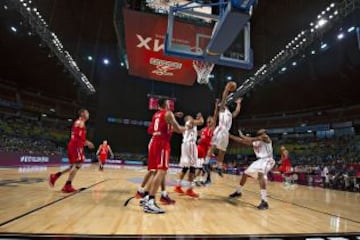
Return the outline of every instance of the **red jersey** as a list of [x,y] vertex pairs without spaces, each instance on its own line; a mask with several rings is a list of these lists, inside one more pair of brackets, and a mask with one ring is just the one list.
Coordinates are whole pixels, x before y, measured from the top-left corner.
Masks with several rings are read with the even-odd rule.
[[211,143],[213,135],[214,130],[213,129],[209,127],[206,127],[202,129],[200,139],[198,145],[201,145],[207,147],[211,146]]
[[78,148],[83,148],[86,141],[86,129],[85,125],[84,127],[75,126],[78,124],[78,121],[83,121],[79,119],[75,121],[72,127],[71,136],[69,143],[70,144],[75,146]]
[[284,165],[291,165],[290,160],[288,156],[286,156],[284,152],[281,152],[281,157],[283,166]]
[[109,145],[107,145],[101,144],[99,152],[99,155],[108,155],[109,149]]
[[290,160],[288,156],[286,156],[284,152],[281,152],[281,158],[282,162],[280,168],[279,166],[279,171],[282,172],[287,173],[291,171],[291,164]]
[[167,110],[160,110],[154,114],[150,125],[148,128],[148,133],[153,135],[152,136],[153,140],[162,140],[170,142],[172,135],[172,125],[167,123],[165,117]]

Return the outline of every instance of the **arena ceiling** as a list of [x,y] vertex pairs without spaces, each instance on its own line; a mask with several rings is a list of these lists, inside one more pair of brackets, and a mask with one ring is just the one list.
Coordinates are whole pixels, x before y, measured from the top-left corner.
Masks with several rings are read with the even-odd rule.
[[[275,112],[285,112],[300,109],[317,108],[323,106],[346,106],[360,103],[360,97],[358,91],[360,87],[360,51],[355,37],[349,37],[331,47],[325,52],[304,60],[302,64],[258,88],[246,97],[244,104],[244,115],[250,115]],[[118,56],[118,45],[113,22],[114,1],[86,0],[50,0],[46,1],[32,0],[49,24],[51,30],[56,33],[77,62],[80,68],[97,87],[106,78],[114,78],[127,70],[120,63]],[[74,85],[74,81],[54,57],[49,56],[49,49],[39,47],[40,39],[33,34],[29,36],[29,28],[22,20],[20,15],[10,9],[5,9],[1,5],[0,16],[1,24],[0,31],[1,67],[0,78],[15,83],[18,87],[43,91],[55,96],[60,96],[72,99],[76,98],[78,90]],[[332,2],[325,0],[310,1],[298,0],[278,0],[264,1],[260,0],[252,21],[252,42],[255,55],[255,69],[268,61],[280,50],[300,31],[325,7]],[[215,71],[224,75],[231,74],[240,84],[249,73],[233,69],[217,67]],[[354,14],[343,23],[354,22],[360,25],[359,14]],[[109,65],[102,64],[105,58],[111,61]],[[89,56],[96,57],[100,61],[88,60]],[[182,103],[184,107],[193,103],[190,98],[188,103]],[[11,30],[12,25],[17,28],[16,32]],[[332,36],[324,35],[324,40]],[[223,84],[214,84],[220,88]],[[219,95],[219,89],[215,92]]]

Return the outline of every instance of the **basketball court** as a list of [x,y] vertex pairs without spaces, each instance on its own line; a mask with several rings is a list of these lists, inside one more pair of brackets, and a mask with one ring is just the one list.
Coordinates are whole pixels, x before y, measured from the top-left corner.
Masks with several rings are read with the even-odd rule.
[[[276,238],[314,236],[350,236],[359,239],[360,223],[360,194],[302,185],[268,182],[267,190],[270,208],[265,211],[258,211],[260,195],[258,182],[252,179],[244,186],[242,198],[232,199],[228,197],[239,184],[240,176],[226,174],[222,178],[213,173],[212,185],[194,188],[201,197],[193,198],[173,192],[180,168],[169,168],[166,185],[168,193],[177,203],[173,205],[161,205],[166,214],[145,214],[137,198],[132,198],[125,207],[125,202],[135,194],[147,170],[140,160],[137,166],[123,164],[115,165],[107,164],[104,171],[99,171],[97,163],[84,164],[72,184],[78,191],[66,195],[61,190],[67,177],[62,176],[53,189],[49,187],[48,179],[50,174],[66,168],[60,164],[33,166],[28,162],[16,167],[0,167],[0,238],[13,237],[34,238],[38,237],[101,238],[113,237],[136,238],[145,236],[156,237],[218,237],[267,237]],[[155,0],[146,2],[153,12],[144,12],[124,7],[116,10],[121,13],[121,25],[115,13],[114,22],[116,34],[124,33],[122,44],[127,48],[118,56],[121,60],[121,70],[132,76],[173,84],[191,86],[195,84],[208,86],[211,93],[215,95],[210,79],[213,71],[217,66],[224,67],[222,74],[229,68],[235,71],[251,71],[255,64],[251,35],[251,18],[256,10],[257,0],[240,1],[209,1]],[[297,49],[315,39],[314,27],[297,37],[302,43],[290,43],[267,65],[260,66],[254,75],[243,81],[241,85],[234,84],[234,89],[224,98],[222,108],[237,98],[243,98],[257,85],[270,76],[271,71],[281,74],[285,72],[283,63],[301,55]],[[141,135],[150,124],[149,119],[134,120],[123,112],[112,115],[105,111],[97,120],[106,119],[106,124],[120,124],[141,127],[141,132],[117,134],[113,139],[129,135],[129,141],[136,141],[130,135]],[[145,105],[148,97],[150,110],[159,110],[158,102],[163,96],[152,94],[155,86],[152,82],[150,94],[144,95],[141,104]],[[133,85],[134,96],[121,102],[128,106],[140,93]],[[85,75],[78,75],[83,82],[81,86],[92,87]],[[218,85],[222,88],[232,80],[230,75]],[[169,97],[172,106],[167,109],[175,112],[175,98]],[[70,65],[80,71],[67,51]],[[111,135],[113,125],[100,133]],[[118,96],[123,91],[121,83],[115,82],[119,86]],[[62,45],[57,41],[52,42],[62,51]],[[96,80],[100,84],[106,87],[106,81]],[[94,76],[95,63],[91,62]],[[216,14],[211,11],[215,8],[219,10]],[[213,102],[208,101],[212,111]],[[195,95],[194,101],[202,96]],[[144,27],[145,23],[154,28]],[[173,90],[168,96],[175,95]],[[111,104],[118,103],[112,100]]]
[[96,165],[87,165],[81,170],[74,185],[81,190],[69,195],[60,192],[64,179],[59,180],[54,189],[49,188],[47,180],[49,173],[57,171],[59,167],[43,167],[39,172],[28,167],[23,171],[19,168],[2,168],[0,189],[1,197],[0,231],[3,236],[7,234],[26,235],[37,234],[55,236],[64,236],[99,235],[103,236],[146,235],[232,235],[253,236],[272,235],[285,236],[303,234],[322,234],[351,233],[358,232],[360,228],[360,217],[359,194],[347,192],[294,185],[289,188],[280,183],[269,183],[269,199],[270,209],[266,211],[259,211],[255,208],[259,200],[258,184],[252,180],[245,189],[243,197],[239,200],[231,200],[226,197],[232,192],[239,180],[239,176],[226,176],[222,178],[215,178],[213,185],[196,189],[200,194],[200,199],[194,199],[174,193],[172,189],[175,182],[177,170],[173,169],[169,173],[167,181],[168,185],[167,190],[176,201],[175,205],[163,206],[168,213],[161,215],[150,215],[144,214],[138,200],[132,199],[126,208],[123,203],[134,194],[145,172],[145,168],[128,166],[116,167],[107,166],[104,172],[99,172]]

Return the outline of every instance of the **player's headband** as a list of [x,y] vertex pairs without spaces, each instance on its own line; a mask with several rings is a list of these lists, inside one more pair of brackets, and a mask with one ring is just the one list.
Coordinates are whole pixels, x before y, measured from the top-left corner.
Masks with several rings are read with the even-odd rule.
[[266,130],[265,129],[261,129],[257,131],[257,135],[259,135],[266,134]]

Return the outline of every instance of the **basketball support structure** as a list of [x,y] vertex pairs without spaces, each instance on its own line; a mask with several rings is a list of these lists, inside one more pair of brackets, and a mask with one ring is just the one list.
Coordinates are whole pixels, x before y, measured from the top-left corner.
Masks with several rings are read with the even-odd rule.
[[[250,19],[252,14],[252,10],[257,1],[255,0],[237,0],[225,1],[223,0],[216,3],[200,4],[194,6],[192,2],[177,6],[172,6],[169,11],[167,33],[165,39],[164,54],[170,56],[198,60],[215,64],[220,65],[243,69],[253,69],[253,52],[250,43]],[[196,37],[196,43],[200,42],[201,38],[208,38],[209,40],[208,46],[203,51],[192,51],[193,46],[185,46],[173,42],[175,16],[186,15],[196,18],[204,18],[209,19],[215,22],[214,28],[211,35],[197,34]],[[224,56],[224,52],[232,45],[241,31],[244,31],[244,52],[240,53],[244,56],[240,58]],[[197,8],[208,7],[213,7],[216,6],[220,7],[219,15],[209,14],[193,10]],[[201,46],[195,46],[195,49],[199,49]]]

